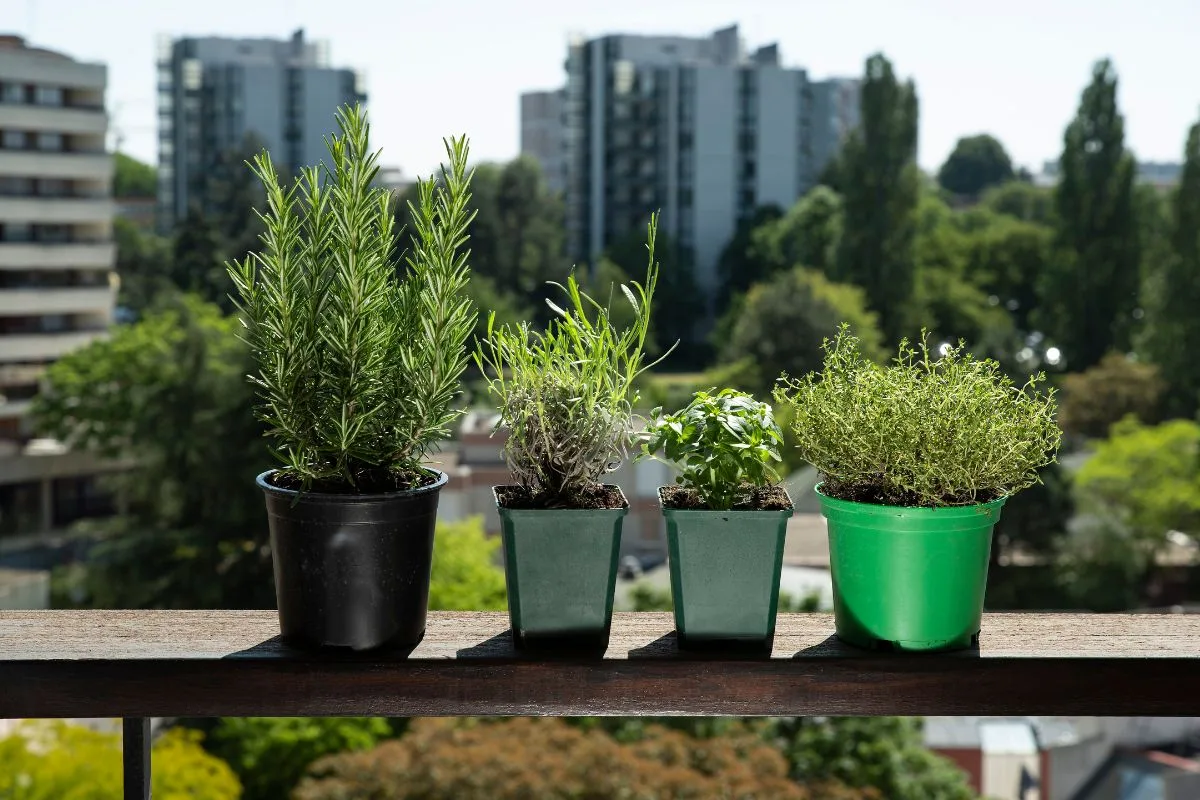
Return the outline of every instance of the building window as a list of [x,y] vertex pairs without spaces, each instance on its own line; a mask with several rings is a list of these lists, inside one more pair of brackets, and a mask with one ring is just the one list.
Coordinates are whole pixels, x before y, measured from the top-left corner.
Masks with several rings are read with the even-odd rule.
[[0,241],[11,242],[25,242],[32,240],[32,229],[30,225],[26,223],[8,222],[0,225]]
[[62,134],[55,132],[42,132],[37,134],[37,150],[59,152],[63,150],[63,138]]
[[35,90],[35,103],[39,105],[52,106],[62,106],[64,102],[64,93],[61,87],[38,86]]
[[26,136],[24,131],[18,131],[7,130],[0,133],[0,147],[7,149],[24,149],[26,145]]
[[33,180],[25,177],[11,176],[0,176],[0,195],[7,196],[29,196],[33,194]]
[[55,197],[63,197],[70,194],[70,185],[69,181],[60,179],[40,179],[38,182],[38,194],[42,196]]
[[13,83],[4,83],[0,85],[0,102],[9,103],[25,103],[25,86]]

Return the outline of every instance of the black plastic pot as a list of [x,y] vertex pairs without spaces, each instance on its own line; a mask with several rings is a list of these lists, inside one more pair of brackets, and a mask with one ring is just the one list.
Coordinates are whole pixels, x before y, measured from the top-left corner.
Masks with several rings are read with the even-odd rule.
[[258,475],[257,482],[266,497],[281,634],[285,642],[310,647],[347,647],[358,650],[389,646],[414,646],[422,639],[425,628],[436,515],[440,492],[449,477],[439,471],[433,484],[408,491],[385,494],[359,495],[300,492],[275,487],[268,481],[274,470]]

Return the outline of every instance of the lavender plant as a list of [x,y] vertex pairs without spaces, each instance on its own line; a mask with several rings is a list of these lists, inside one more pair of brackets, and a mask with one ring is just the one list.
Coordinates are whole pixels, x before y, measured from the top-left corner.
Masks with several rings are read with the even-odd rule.
[[544,331],[528,325],[496,327],[490,314],[487,335],[475,353],[475,360],[487,379],[488,391],[500,401],[500,424],[510,429],[503,453],[512,475],[534,505],[550,508],[580,506],[588,492],[597,489],[603,475],[615,469],[625,459],[632,431],[633,404],[637,401],[634,378],[654,364],[642,364],[658,270],[654,257],[657,216],[648,225],[648,269],[645,285],[634,282],[620,287],[623,299],[632,307],[633,318],[628,327],[619,330],[612,322],[609,308],[583,292],[572,274],[565,285],[553,284],[565,295],[565,308],[546,300],[555,316]]
[[369,151],[369,125],[363,108],[346,108],[338,112],[339,133],[328,140],[329,163],[303,169],[298,180],[285,189],[268,152],[257,155],[252,166],[268,194],[262,250],[227,266],[240,297],[234,298],[260,369],[252,378],[261,399],[257,409],[281,465],[280,484],[332,491],[380,491],[413,487],[432,479],[421,463],[440,440],[448,438],[467,358],[464,346],[476,316],[465,291],[469,278],[467,228],[471,220],[467,139],[455,137],[445,142],[448,161],[439,180],[420,181],[417,203],[411,207],[416,241],[401,266],[394,257],[394,219],[389,191],[375,185],[379,153]]

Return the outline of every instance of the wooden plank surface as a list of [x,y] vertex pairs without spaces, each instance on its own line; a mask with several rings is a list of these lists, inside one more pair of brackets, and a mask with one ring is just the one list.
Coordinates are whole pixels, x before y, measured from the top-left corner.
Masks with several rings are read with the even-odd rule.
[[603,655],[527,656],[514,652],[504,613],[431,613],[425,639],[413,652],[313,653],[293,649],[279,642],[275,612],[127,611],[0,612],[0,717],[50,717],[542,714],[716,715],[985,714],[1200,715],[1200,616],[1158,615],[993,614],[986,617],[978,650],[942,655],[875,654],[845,646],[832,637],[832,618],[825,614],[781,614],[771,656],[679,653],[670,614],[616,614],[608,652]]

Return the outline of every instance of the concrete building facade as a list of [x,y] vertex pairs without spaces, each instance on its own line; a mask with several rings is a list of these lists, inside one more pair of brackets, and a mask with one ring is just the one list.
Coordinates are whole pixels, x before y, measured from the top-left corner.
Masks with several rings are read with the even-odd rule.
[[[717,261],[740,221],[765,204],[788,208],[813,185],[849,130],[859,123],[859,81],[848,79],[813,81],[804,69],[783,67],[777,45],[767,45],[747,54],[736,25],[702,38],[616,34],[569,44],[566,86],[561,95],[561,147],[554,148],[543,141],[522,150],[543,161],[543,170],[564,172],[568,246],[573,259],[592,260],[615,240],[643,227],[652,211],[661,211],[660,229],[676,241],[694,270],[698,286],[711,296],[717,287]],[[541,109],[529,95],[522,98],[522,130],[547,124],[533,114]],[[561,152],[562,167],[542,154]]]
[[327,43],[307,41],[301,29],[288,40],[205,37],[163,41],[158,67],[159,161],[159,226],[168,227],[183,217],[193,202],[203,203],[206,173],[222,154],[241,145],[249,133],[271,152],[281,172],[292,172],[300,167],[318,163],[326,157],[324,137],[336,131],[335,111],[344,104],[365,103],[366,97],[362,76],[353,70],[331,67]]
[[565,190],[567,178],[563,133],[564,129],[564,90],[523,92],[520,97],[520,152],[535,159],[539,163],[546,185],[552,192],[561,193]]
[[26,414],[48,363],[104,335],[112,317],[116,285],[112,222],[115,210],[111,192],[113,165],[105,146],[108,122],[105,110],[106,66],[78,62],[64,55],[30,46],[17,36],[0,36],[0,553],[14,534],[45,532],[97,510],[107,502],[94,481],[100,466],[84,454],[69,452],[58,443],[35,439]]

